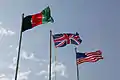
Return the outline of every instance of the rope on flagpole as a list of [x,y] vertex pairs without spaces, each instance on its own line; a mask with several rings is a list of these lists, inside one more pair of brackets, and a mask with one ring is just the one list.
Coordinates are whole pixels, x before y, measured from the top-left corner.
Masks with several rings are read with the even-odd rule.
[[[77,75],[77,80],[79,80],[79,70],[78,65],[76,60],[76,67],[77,71],[76,69],[77,73],[76,71]],[[75,55],[77,52],[77,47],[79,46],[76,46],[75,49]]]
[[57,48],[58,47],[54,46],[54,69],[55,69],[53,73],[55,74],[54,80],[56,80],[56,71],[57,59]]
[[56,80],[56,71],[57,59],[57,48],[55,47],[54,53],[55,57],[54,55],[55,59],[55,73],[54,71],[55,75],[55,78],[54,79]]

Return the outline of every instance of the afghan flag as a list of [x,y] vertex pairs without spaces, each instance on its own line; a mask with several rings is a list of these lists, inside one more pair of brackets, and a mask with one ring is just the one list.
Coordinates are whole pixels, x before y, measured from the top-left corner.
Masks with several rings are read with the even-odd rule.
[[22,32],[23,32],[36,26],[50,22],[52,22],[53,24],[54,21],[52,17],[51,16],[51,12],[49,6],[45,8],[42,12],[35,14],[26,16],[25,18],[24,16],[22,28]]

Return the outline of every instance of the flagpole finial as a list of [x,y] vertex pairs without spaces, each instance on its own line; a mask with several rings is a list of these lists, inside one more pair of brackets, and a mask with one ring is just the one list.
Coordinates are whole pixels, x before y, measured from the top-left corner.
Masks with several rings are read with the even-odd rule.
[[78,31],[77,33],[76,31],[76,35],[79,35]]
[[52,30],[49,31],[52,32]]
[[24,18],[24,13],[22,13],[22,17]]
[[75,52],[77,52],[77,47],[75,47]]

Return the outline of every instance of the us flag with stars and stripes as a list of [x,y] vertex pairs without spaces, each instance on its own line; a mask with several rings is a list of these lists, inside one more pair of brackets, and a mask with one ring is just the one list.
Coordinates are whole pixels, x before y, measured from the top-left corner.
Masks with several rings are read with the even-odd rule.
[[99,50],[98,50],[94,52],[81,53],[79,52],[76,53],[76,60],[77,64],[80,64],[86,62],[96,62],[101,59],[103,59],[102,54],[103,53]]

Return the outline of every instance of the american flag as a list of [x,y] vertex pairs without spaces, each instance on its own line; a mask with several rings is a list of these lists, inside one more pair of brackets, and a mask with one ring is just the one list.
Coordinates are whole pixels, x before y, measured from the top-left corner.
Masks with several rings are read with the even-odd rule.
[[101,59],[103,59],[102,54],[103,53],[99,50],[98,50],[94,52],[82,53],[77,52],[76,55],[76,60],[77,64],[80,64],[86,62],[95,62]]
[[67,45],[68,44],[72,44],[79,45],[82,41],[80,38],[78,33],[76,31],[76,34],[69,33],[57,34],[53,35],[53,39],[55,44],[55,47],[63,47]]

